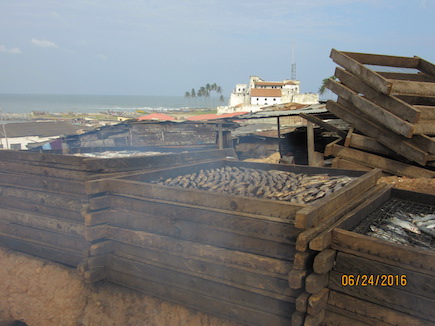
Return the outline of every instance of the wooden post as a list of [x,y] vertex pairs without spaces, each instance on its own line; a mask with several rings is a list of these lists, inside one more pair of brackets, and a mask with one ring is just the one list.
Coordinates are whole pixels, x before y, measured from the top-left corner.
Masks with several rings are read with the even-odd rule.
[[218,149],[223,149],[223,136],[222,123],[219,123],[218,126]]
[[280,156],[280,158],[282,158],[281,141],[280,124],[280,118],[278,115],[277,120],[277,128],[278,144],[278,149]]
[[307,122],[307,142],[308,160],[308,164],[309,166],[313,166],[314,160],[314,125],[312,122],[308,121]]

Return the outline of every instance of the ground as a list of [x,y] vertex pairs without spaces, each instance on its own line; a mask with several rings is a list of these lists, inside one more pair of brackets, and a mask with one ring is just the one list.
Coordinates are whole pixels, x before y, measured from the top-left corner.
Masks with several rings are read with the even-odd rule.
[[75,269],[34,257],[8,249],[0,248],[0,326],[7,326],[16,320],[24,321],[29,326],[119,326],[167,326],[241,326],[238,324],[211,316],[112,284],[104,281],[94,286],[85,284],[77,273]]
[[389,177],[383,177],[379,179],[378,183],[386,183],[393,184],[395,188],[412,191],[426,193],[430,194],[435,195],[435,179],[423,178],[411,178],[405,177],[391,176]]

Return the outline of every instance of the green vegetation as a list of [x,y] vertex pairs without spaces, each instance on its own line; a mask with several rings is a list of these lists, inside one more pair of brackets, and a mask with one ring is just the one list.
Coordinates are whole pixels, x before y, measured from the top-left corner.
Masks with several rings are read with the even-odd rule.
[[[215,99],[218,97],[220,102],[224,102],[226,100],[222,94],[222,90],[221,86],[220,86],[215,83],[212,84],[208,83],[204,86],[201,86],[196,92],[194,88],[190,91],[186,91],[184,97],[190,100],[197,101],[201,99],[205,107],[216,107]],[[209,103],[211,98],[213,103]],[[213,97],[213,91],[216,94]]]
[[327,89],[326,85],[328,80],[330,79],[334,80],[338,79],[334,76],[333,76],[326,78],[322,80],[322,84],[318,91],[319,95],[324,95],[324,94],[327,90]]

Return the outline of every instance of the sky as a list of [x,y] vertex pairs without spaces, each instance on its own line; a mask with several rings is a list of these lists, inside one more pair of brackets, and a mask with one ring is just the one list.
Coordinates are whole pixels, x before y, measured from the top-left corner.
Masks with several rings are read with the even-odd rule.
[[301,80],[301,91],[317,93],[323,79],[334,74],[335,63],[328,57],[332,48],[343,51],[405,56],[418,56],[435,64],[435,0],[254,0],[247,1],[231,0],[73,0],[0,0],[0,94],[85,94],[108,95],[165,95],[184,96],[185,91],[198,88],[208,83],[215,83],[221,86],[226,98],[237,83],[247,83],[251,74],[272,82],[291,78],[292,52],[296,66],[296,79]]

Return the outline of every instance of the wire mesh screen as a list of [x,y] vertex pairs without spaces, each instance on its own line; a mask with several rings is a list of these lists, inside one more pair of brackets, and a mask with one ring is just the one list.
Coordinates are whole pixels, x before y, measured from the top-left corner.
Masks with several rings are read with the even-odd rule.
[[366,64],[365,66],[370,69],[377,72],[386,72],[399,73],[412,74],[416,74],[420,72],[420,70],[413,68],[398,67],[388,66],[374,65]]
[[359,225],[352,231],[372,236],[388,241],[430,250],[435,250],[435,206],[395,198],[391,198],[378,209],[372,213]]

